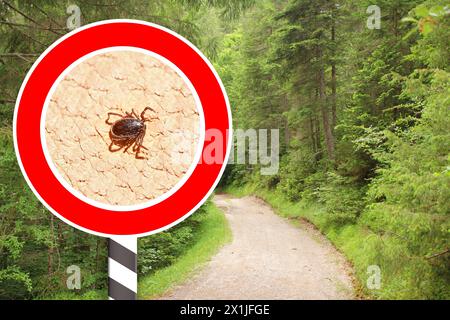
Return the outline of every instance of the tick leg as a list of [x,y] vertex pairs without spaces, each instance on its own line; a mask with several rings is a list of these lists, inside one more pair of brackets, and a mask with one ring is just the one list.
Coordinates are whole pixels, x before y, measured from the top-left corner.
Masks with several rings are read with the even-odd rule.
[[105,121],[107,124],[112,125],[113,123],[114,122],[109,122],[109,119],[111,115],[116,115],[122,118],[124,117],[123,115],[113,112],[108,112],[108,116],[106,120]]
[[108,112],[108,116],[112,115],[116,115],[122,117],[123,117],[123,114],[121,114],[113,112]]
[[144,147],[145,146],[139,145],[136,150],[136,151],[135,155],[136,159],[148,159],[148,158],[144,156],[140,156],[139,153],[142,151],[140,150],[141,148],[148,149]]
[[135,117],[137,118],[135,119],[140,119],[138,115],[135,111],[136,110],[132,109],[132,113],[134,116]]
[[113,149],[113,146],[116,144],[112,143],[109,145],[109,151],[114,152],[120,151],[124,146],[122,145],[123,146],[118,146],[118,147],[117,149]]
[[140,134],[137,138],[134,144],[133,148],[133,152],[137,151],[142,145],[142,134]]
[[133,150],[135,153],[135,158],[138,159],[145,159],[145,157],[140,155],[139,156],[140,150],[142,146],[139,141],[136,141],[134,147],[133,146]]
[[143,142],[143,135],[141,139],[140,137],[139,144],[139,148],[143,148],[143,149],[147,150],[149,149],[142,144]]
[[138,159],[148,159],[144,156],[140,156],[139,154],[140,150],[140,146],[135,154],[135,158]]
[[141,147],[147,150],[149,149],[144,146],[143,145],[143,140],[145,136],[146,130],[146,126],[144,125],[143,131],[140,133],[136,140],[135,149],[136,150]]
[[132,118],[133,118],[133,117],[132,113],[128,112],[125,112],[126,116]]
[[[132,141],[130,142],[129,142],[126,146],[124,150],[124,154],[135,142],[136,141]],[[134,151],[134,146],[133,148],[133,153]]]
[[146,107],[146,109],[145,107],[141,114],[141,116],[140,116],[142,121],[150,121],[150,119],[148,119],[144,118],[144,113],[148,110],[150,110],[156,113],[156,111],[150,107]]
[[140,143],[141,147],[147,150],[148,150],[148,148],[144,146],[143,146],[142,142],[143,144],[143,140],[145,136],[146,132],[146,126],[144,123],[144,127],[143,129],[141,141]]
[[137,138],[134,145],[133,150],[135,153],[135,158],[138,159],[148,159],[144,156],[140,156],[139,153],[141,152],[141,148],[148,150],[145,146],[142,145],[143,139],[145,135],[145,127],[144,130]]

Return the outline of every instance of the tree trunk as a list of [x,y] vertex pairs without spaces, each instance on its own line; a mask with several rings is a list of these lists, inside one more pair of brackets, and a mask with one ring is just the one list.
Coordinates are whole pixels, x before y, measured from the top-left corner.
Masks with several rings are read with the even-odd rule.
[[312,146],[312,150],[314,155],[317,153],[315,137],[314,122],[314,120],[312,116],[309,118],[310,132],[311,142]]
[[318,161],[321,157],[321,147],[322,149],[321,142],[320,123],[319,119],[316,115],[315,117],[315,123],[316,147],[316,151],[317,153],[316,158]]
[[54,216],[52,215],[50,215],[50,221],[51,239],[51,243],[49,244],[48,251],[48,275],[50,276],[53,272],[53,264],[54,244]]
[[331,160],[334,160],[334,152],[335,150],[333,133],[331,127],[329,116],[329,111],[326,102],[325,85],[324,72],[323,68],[320,68],[318,76],[319,80],[318,89],[319,87],[319,102],[321,111],[323,127],[325,139],[328,155]]
[[[337,93],[336,72],[336,63],[333,59],[331,65],[331,87],[332,91],[331,96],[331,108],[332,106],[331,115],[332,113],[331,124],[333,133],[334,133],[334,129],[336,125],[336,105]],[[332,22],[331,35],[331,40],[334,47],[335,44],[335,23],[334,18]],[[337,57],[336,56],[335,54],[335,50],[333,47],[333,58]]]
[[[95,273],[97,273],[99,269],[100,261],[100,246],[103,239],[99,239],[96,239],[96,246],[95,263]],[[93,289],[97,289],[96,284],[96,282],[94,282],[93,287]]]
[[[289,124],[288,117],[282,117],[284,118],[285,136],[285,140],[286,150],[288,150],[290,146],[291,131],[289,127]],[[285,94],[283,101],[283,109],[284,111],[288,111],[289,107],[289,102],[286,95]]]

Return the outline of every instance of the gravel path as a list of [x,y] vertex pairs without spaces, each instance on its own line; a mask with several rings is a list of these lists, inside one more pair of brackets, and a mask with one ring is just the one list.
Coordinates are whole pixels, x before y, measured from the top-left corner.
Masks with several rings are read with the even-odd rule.
[[318,231],[305,224],[297,228],[287,220],[277,216],[269,206],[255,197],[233,198],[226,195],[216,195],[213,202],[224,210],[232,230],[233,242],[227,245],[199,272],[187,282],[175,288],[161,299],[352,299],[354,294],[351,275],[351,269],[346,261]]

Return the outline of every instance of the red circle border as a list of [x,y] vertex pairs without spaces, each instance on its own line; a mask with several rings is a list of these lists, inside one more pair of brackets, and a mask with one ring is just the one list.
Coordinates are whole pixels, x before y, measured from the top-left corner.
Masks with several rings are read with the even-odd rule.
[[[122,20],[109,20],[88,25],[65,36],[43,53],[30,70],[22,86],[16,106],[14,122],[14,132],[16,152],[23,173],[29,185],[44,205],[63,220],[85,231],[101,236],[122,235],[147,235],[161,231],[181,221],[194,211],[206,198],[218,182],[228,158],[231,128],[231,115],[225,90],[211,65],[192,44],[168,29],[142,21]],[[60,74],[76,60],[94,51],[117,46],[136,47],[151,51],[167,59],[177,66],[188,78],[196,90],[203,108],[205,120],[205,131],[212,129],[219,130],[222,135],[223,160],[218,163],[207,164],[203,159],[203,153],[210,143],[218,143],[213,140],[204,142],[201,158],[192,174],[183,186],[167,199],[150,207],[131,211],[112,211],[93,206],[72,195],[57,179],[51,170],[45,158],[40,137],[40,122],[43,106],[50,89]]]

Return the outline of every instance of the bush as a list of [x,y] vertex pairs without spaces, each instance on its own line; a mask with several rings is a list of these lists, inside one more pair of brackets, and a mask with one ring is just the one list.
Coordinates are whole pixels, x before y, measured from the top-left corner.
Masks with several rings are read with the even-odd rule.
[[279,188],[287,197],[290,201],[299,201],[302,197],[302,192],[311,190],[311,185],[308,184],[308,180],[314,173],[316,165],[315,162],[310,153],[305,152],[301,149],[293,150],[282,158],[280,165],[280,179]]
[[205,215],[205,208],[202,206],[190,217],[168,231],[166,231],[153,235],[139,239],[139,261],[138,265],[140,274],[148,274],[173,263],[175,259],[181,255],[195,240],[195,234],[200,225],[203,215]]
[[348,223],[355,223],[363,210],[365,205],[364,198],[366,187],[362,185],[355,184],[350,178],[343,177],[334,172],[330,172],[325,176],[327,177],[326,182],[319,187],[319,198],[321,202],[325,204],[326,213],[329,217],[329,223],[333,224],[333,223],[341,225]]

